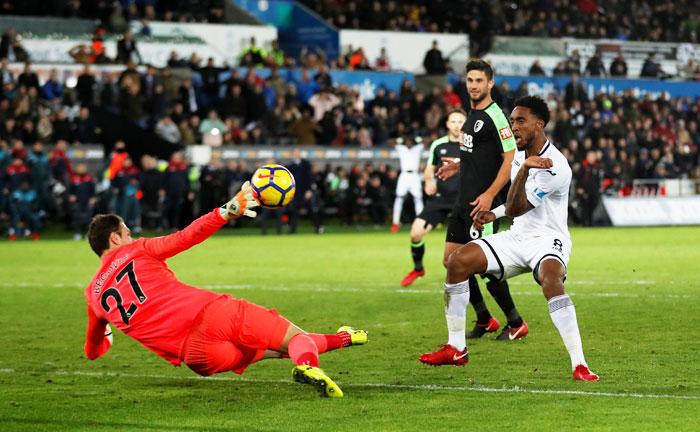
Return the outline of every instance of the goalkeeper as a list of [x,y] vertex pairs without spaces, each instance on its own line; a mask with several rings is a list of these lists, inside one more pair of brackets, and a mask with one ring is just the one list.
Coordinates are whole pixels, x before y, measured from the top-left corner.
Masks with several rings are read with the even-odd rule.
[[186,285],[178,280],[165,262],[169,258],[192,247],[208,238],[231,220],[244,216],[255,217],[254,207],[260,205],[253,199],[251,186],[246,182],[239,193],[229,202],[196,220],[185,229],[164,237],[132,239],[130,231],[119,216],[112,214],[96,215],[89,226],[88,237],[91,248],[101,258],[101,266],[85,291],[87,303],[88,325],[84,349],[88,358],[94,360],[107,352],[112,344],[111,324],[175,366],[184,363],[195,372],[204,376],[230,371],[240,374],[251,364],[263,359],[289,357],[296,365],[292,374],[296,381],[313,385],[325,396],[342,398],[343,392],[319,367],[319,353],[367,342],[367,332],[343,326],[334,334],[306,333],[276,312],[243,300]]

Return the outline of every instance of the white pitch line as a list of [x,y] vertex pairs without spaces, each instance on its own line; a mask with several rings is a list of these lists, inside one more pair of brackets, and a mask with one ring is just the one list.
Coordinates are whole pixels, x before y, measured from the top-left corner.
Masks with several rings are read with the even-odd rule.
[[[666,394],[629,393],[601,392],[594,391],[572,390],[530,389],[517,386],[496,388],[481,386],[446,386],[434,384],[397,384],[375,383],[340,383],[347,388],[377,388],[393,390],[446,391],[454,391],[492,393],[510,393],[554,395],[568,395],[598,397],[633,398],[640,399],[667,399],[690,400],[700,400],[700,396],[693,396]],[[114,377],[159,379],[182,380],[192,380],[203,381],[207,380],[244,383],[279,384],[297,384],[287,380],[276,380],[240,378],[221,376],[204,377],[194,376],[182,376],[151,374],[137,374],[106,372],[74,371],[56,371],[43,373],[67,376]],[[19,374],[28,373],[36,374],[36,371],[19,372],[12,369],[0,369],[0,373],[15,373]]]
[[[427,288],[397,288],[395,283],[353,283],[357,286],[365,286],[369,288],[354,288],[350,287],[338,288],[325,285],[307,285],[296,287],[281,285],[274,286],[266,285],[238,284],[210,284],[200,285],[201,288],[213,290],[243,290],[282,292],[307,292],[330,293],[387,293],[410,294],[441,294],[440,287],[436,284],[435,289]],[[640,294],[621,292],[601,292],[597,293],[579,292],[570,292],[569,296],[614,298],[674,299],[690,299],[697,298],[697,296],[688,294]],[[68,288],[76,288],[83,289],[87,285],[80,283],[60,283],[44,284],[29,282],[20,282],[16,283],[0,282],[0,288],[53,288],[59,289]],[[514,281],[508,283],[513,286],[527,286],[533,288],[526,290],[511,290],[513,294],[520,296],[542,296],[541,292],[534,283]],[[611,285],[611,283],[581,280],[571,282],[566,285]],[[654,281],[637,280],[624,283],[630,285],[653,285]]]

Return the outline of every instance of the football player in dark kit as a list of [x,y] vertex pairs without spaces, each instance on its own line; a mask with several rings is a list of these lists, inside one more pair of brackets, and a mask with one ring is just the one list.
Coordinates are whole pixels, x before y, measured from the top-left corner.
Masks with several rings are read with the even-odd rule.
[[449,161],[459,160],[460,155],[459,142],[463,125],[466,120],[466,113],[460,109],[453,109],[447,113],[445,125],[448,131],[447,135],[434,140],[430,147],[428,160],[424,172],[424,191],[429,197],[423,210],[414,220],[410,231],[411,251],[414,267],[401,281],[401,285],[405,287],[410,285],[418,278],[424,276],[426,272],[423,263],[423,257],[425,253],[425,242],[424,237],[437,225],[445,222],[457,199],[460,183],[459,178],[455,176],[445,181],[436,178],[435,174],[441,166]]
[[[444,255],[445,264],[451,253],[463,245],[493,232],[493,226],[486,227],[482,233],[474,228],[472,218],[480,211],[488,211],[503,203],[499,194],[508,182],[516,146],[509,123],[499,106],[492,100],[490,92],[494,85],[493,70],[485,60],[473,59],[466,66],[467,84],[471,105],[471,110],[462,129],[459,163],[447,162],[437,172],[439,179],[446,180],[459,172],[460,176],[459,195],[453,211],[447,220],[448,227]],[[465,320],[455,319],[447,307],[445,311],[449,336],[448,343],[436,352],[422,354],[418,360],[429,365],[441,365],[445,364],[462,365],[468,363],[468,354],[464,337]],[[507,283],[499,281],[495,278],[489,278],[487,288],[507,317],[508,323],[497,340],[514,340],[524,337],[528,331],[527,324],[523,321],[514,305]],[[495,332],[501,325],[488,311],[475,278],[469,279],[470,302],[477,313],[477,323],[467,337],[477,338],[488,332]],[[446,299],[451,293],[447,286],[445,292]]]

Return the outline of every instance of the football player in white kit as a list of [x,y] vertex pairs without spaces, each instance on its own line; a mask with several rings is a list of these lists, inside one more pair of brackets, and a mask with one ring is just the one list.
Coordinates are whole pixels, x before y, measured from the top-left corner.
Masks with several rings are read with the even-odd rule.
[[[465,322],[469,293],[468,278],[476,274],[488,274],[498,279],[506,279],[532,270],[535,282],[541,285],[543,293],[548,302],[550,316],[561,337],[570,356],[574,380],[597,381],[600,377],[590,371],[585,360],[573,301],[564,291],[567,265],[572,246],[567,224],[568,198],[571,179],[571,170],[565,157],[545,136],[544,128],[550,118],[546,101],[536,96],[527,96],[516,101],[510,120],[518,151],[511,166],[511,184],[506,203],[490,211],[480,211],[473,220],[476,229],[483,229],[483,225],[505,215],[514,218],[512,229],[467,243],[449,256],[447,279],[445,285],[445,309],[449,338],[448,344],[461,359],[469,357],[465,342]],[[443,364],[456,364],[447,360]],[[453,351],[444,349],[439,352]]]
[[414,145],[410,146],[404,145],[404,139],[400,137],[396,141],[395,149],[400,159],[400,174],[397,181],[396,192],[396,196],[393,207],[392,223],[391,232],[397,232],[399,228],[401,211],[403,207],[404,199],[407,194],[411,194],[414,202],[415,214],[418,215],[423,211],[423,193],[421,185],[421,174],[419,173],[421,158],[424,148],[421,137],[416,137]]

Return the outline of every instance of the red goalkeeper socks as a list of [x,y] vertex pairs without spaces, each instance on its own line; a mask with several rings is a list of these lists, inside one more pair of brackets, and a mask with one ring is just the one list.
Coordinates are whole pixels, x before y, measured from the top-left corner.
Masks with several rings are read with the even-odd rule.
[[292,337],[288,344],[288,353],[290,358],[295,364],[300,365],[304,364],[315,367],[319,367],[319,349],[314,339],[307,334],[299,333]]
[[349,333],[345,332],[341,332],[336,334],[317,334],[311,333],[306,334],[313,339],[318,348],[318,352],[322,353],[330,351],[349,346],[351,345],[351,339]]

